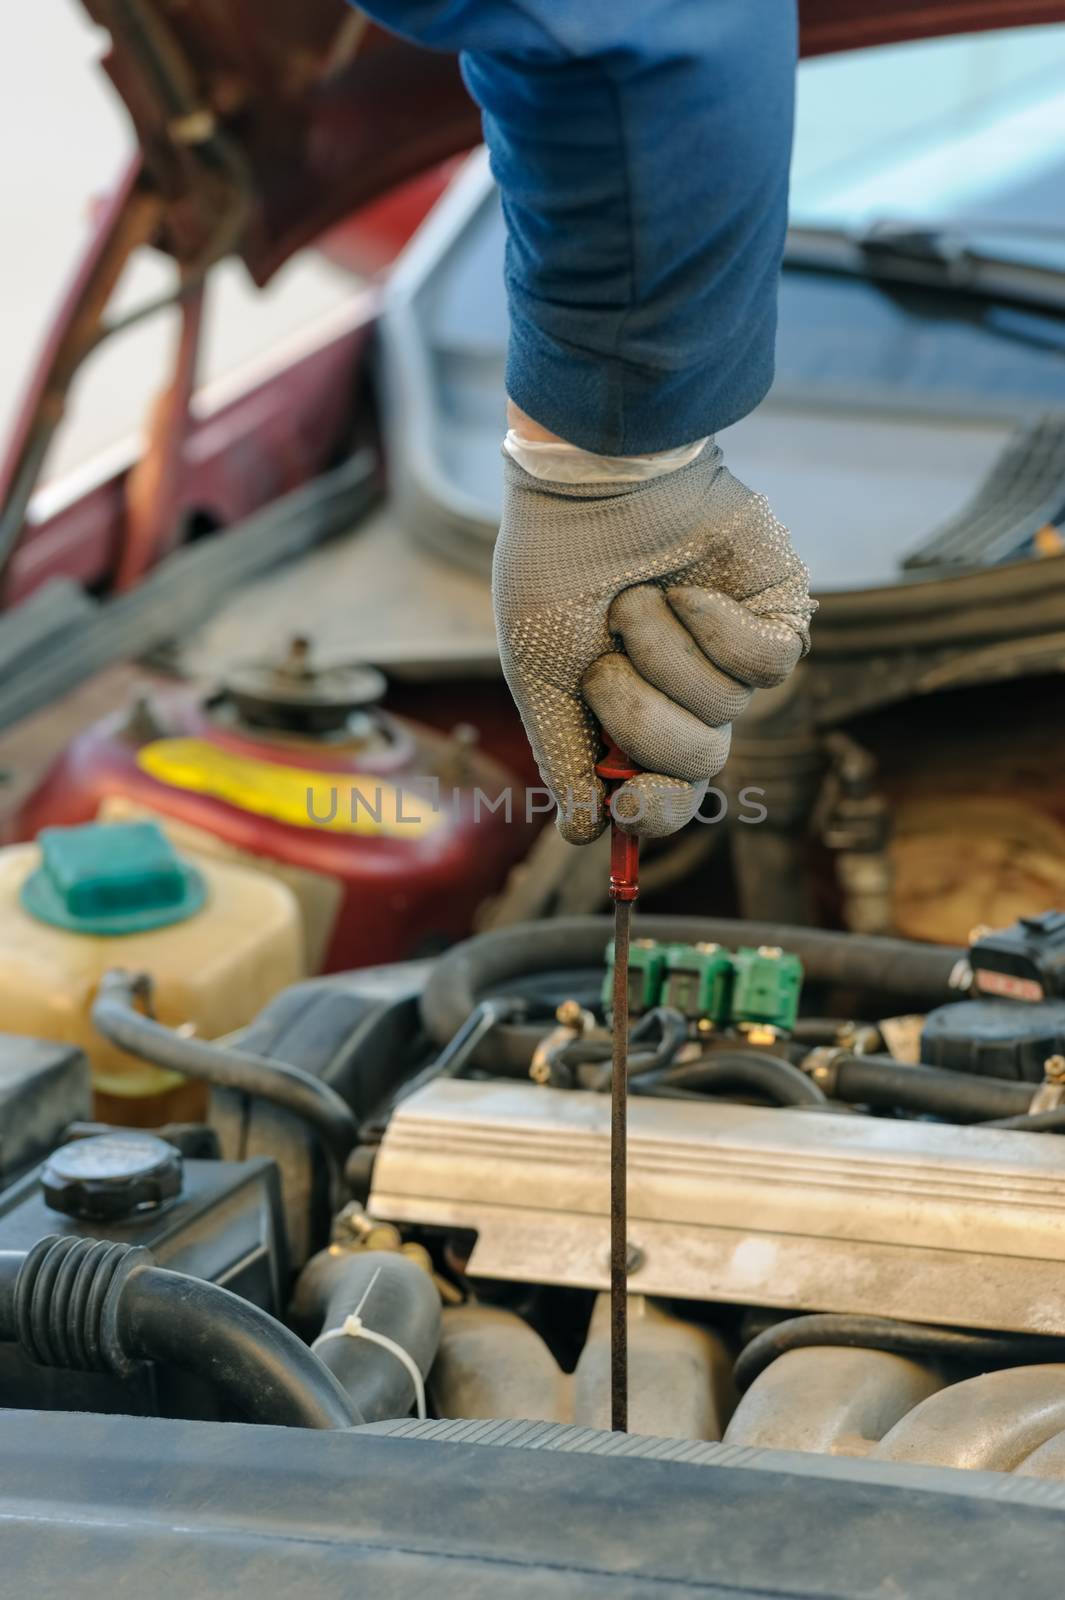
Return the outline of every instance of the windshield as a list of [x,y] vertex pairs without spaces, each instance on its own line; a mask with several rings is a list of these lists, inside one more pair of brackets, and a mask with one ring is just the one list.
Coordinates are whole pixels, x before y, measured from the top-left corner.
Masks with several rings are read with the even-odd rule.
[[792,223],[804,227],[842,228],[860,235],[875,226],[918,224],[986,241],[990,248],[1065,264],[1065,25],[918,42],[812,60],[801,65],[793,171]]

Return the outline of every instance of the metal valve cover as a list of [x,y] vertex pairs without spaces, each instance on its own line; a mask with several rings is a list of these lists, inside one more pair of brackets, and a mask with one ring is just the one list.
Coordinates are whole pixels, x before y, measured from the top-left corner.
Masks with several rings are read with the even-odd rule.
[[[634,1293],[782,1308],[875,1314],[959,1326],[1065,1334],[1065,1142],[1036,1134],[773,1108],[640,1098],[630,1105],[629,1201]],[[608,1284],[608,1097],[507,1082],[438,1081],[412,1096],[392,1117],[376,1163],[370,1209],[377,1218],[475,1231],[470,1275],[602,1289]]]

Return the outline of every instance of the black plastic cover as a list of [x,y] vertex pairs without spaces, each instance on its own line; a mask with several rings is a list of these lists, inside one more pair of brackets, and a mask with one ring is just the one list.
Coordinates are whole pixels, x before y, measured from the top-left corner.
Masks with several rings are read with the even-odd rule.
[[387,1100],[416,1064],[419,1041],[418,999],[430,965],[419,960],[307,980],[283,991],[237,1036],[241,1047],[273,1059],[294,1064],[324,1080],[347,1100],[361,1121],[365,1121]]
[[89,1114],[91,1098],[88,1062],[82,1051],[72,1046],[16,1035],[0,1034],[0,1188],[54,1148],[68,1124]]
[[4,1529],[4,1586],[10,1595],[86,1600],[121,1594],[173,1600],[353,1599],[432,1600],[768,1600],[959,1600],[1060,1600],[1065,1485],[1013,1476],[597,1434],[590,1430],[562,1429],[556,1447],[535,1444],[535,1424],[453,1424],[484,1442],[399,1436],[365,1428],[333,1432],[115,1417],[5,1413],[0,1415],[0,1516]]
[[976,987],[981,993],[1032,1002],[1044,999],[1065,997],[1065,912],[1053,910],[1021,919],[1008,928],[987,933],[973,945],[970,959]]
[[[183,1164],[181,1193],[157,1206],[122,1217],[81,1219],[49,1209],[42,1185],[42,1169],[33,1169],[0,1196],[0,1251],[25,1252],[46,1236],[63,1236],[105,1239],[149,1247],[159,1265],[221,1285],[276,1316],[283,1314],[287,1297],[288,1271],[277,1168],[272,1161],[259,1159],[240,1162],[188,1159]],[[70,1411],[165,1413],[199,1417],[219,1415],[213,1390],[188,1378],[147,1367],[125,1380],[101,1373],[81,1373],[32,1365],[15,1344],[0,1344],[0,1404]],[[90,1139],[63,1147],[74,1162]]]
[[288,1270],[283,1253],[278,1176],[274,1162],[258,1159],[240,1163],[191,1160],[184,1162],[182,1192],[165,1204],[122,1218],[87,1220],[61,1216],[47,1206],[41,1180],[44,1172],[35,1169],[0,1196],[0,1251],[26,1251],[44,1237],[57,1235],[109,1239],[150,1248],[158,1264],[223,1286],[276,1315],[283,1311]]

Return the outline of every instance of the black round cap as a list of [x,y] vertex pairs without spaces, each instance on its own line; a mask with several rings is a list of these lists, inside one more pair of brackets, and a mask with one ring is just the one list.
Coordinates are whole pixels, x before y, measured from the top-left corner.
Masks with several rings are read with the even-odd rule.
[[179,1194],[182,1186],[182,1159],[179,1150],[164,1140],[148,1133],[118,1131],[73,1141],[59,1148],[47,1160],[41,1178],[45,1203],[53,1210],[83,1221],[110,1221],[124,1219],[143,1209],[155,1208]]
[[1045,1062],[1050,1056],[1062,1053],[1065,1042],[1065,1000],[1027,1002],[1010,999],[982,999],[956,1002],[933,1010],[927,1015],[921,1035],[921,1060],[925,1064],[978,1075],[1037,1083],[1043,1079]]

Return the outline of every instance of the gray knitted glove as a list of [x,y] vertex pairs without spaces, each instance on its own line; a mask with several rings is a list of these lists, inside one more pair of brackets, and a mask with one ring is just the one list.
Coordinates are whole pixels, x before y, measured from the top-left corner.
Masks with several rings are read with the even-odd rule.
[[809,647],[810,601],[806,569],[766,502],[731,476],[712,440],[690,465],[648,481],[622,484],[558,484],[539,481],[506,456],[504,514],[494,562],[493,593],[502,664],[543,778],[559,806],[558,828],[569,841],[580,844],[598,837],[606,823],[603,787],[593,771],[602,749],[601,728],[646,771],[619,791],[614,812],[634,833],[657,837],[674,831],[693,817],[710,781],[727,761],[731,722],[746,706],[753,688],[780,684]]

